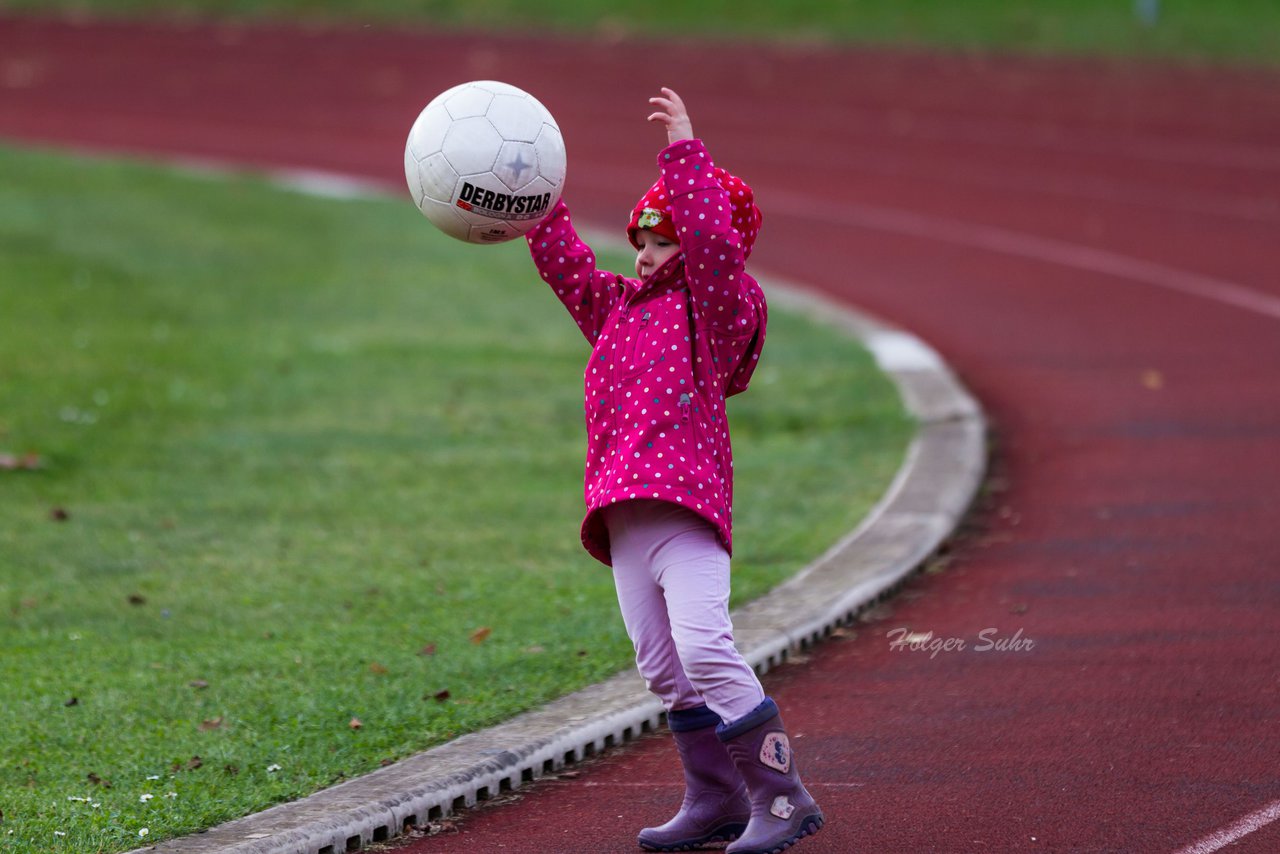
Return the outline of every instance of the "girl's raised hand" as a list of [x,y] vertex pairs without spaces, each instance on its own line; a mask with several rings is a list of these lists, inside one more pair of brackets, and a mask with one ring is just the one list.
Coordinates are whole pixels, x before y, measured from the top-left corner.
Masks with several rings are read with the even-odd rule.
[[662,95],[650,98],[649,103],[657,107],[657,111],[648,116],[648,121],[662,123],[667,128],[668,144],[694,138],[689,116],[683,101],[675,91],[666,87],[661,87]]

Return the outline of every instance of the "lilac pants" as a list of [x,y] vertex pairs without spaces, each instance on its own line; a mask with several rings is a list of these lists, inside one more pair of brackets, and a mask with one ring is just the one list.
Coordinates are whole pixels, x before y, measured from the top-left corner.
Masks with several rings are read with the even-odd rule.
[[730,583],[730,559],[711,525],[693,512],[675,504],[653,500],[630,500],[607,507],[604,517],[609,533],[615,585],[625,626],[636,652],[637,668],[649,687],[668,711],[706,705],[726,723],[736,721],[753,711],[766,696],[756,675],[734,646],[728,607]]

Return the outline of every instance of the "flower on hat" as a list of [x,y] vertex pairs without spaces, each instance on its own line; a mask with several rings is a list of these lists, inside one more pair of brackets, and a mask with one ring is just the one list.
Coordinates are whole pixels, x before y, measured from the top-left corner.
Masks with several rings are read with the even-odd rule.
[[644,229],[652,229],[659,225],[663,220],[663,212],[653,208],[645,207],[637,221],[637,227]]

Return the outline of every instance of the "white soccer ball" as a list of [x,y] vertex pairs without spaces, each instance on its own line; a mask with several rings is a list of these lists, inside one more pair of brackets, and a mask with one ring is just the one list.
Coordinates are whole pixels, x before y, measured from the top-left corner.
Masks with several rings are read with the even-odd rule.
[[523,235],[543,220],[561,196],[566,170],[566,154],[562,135],[552,115],[537,99],[515,86],[495,81],[473,81],[450,88],[433,99],[419,114],[409,133],[405,151],[406,179],[415,204],[431,222],[451,237],[474,243],[504,242]]

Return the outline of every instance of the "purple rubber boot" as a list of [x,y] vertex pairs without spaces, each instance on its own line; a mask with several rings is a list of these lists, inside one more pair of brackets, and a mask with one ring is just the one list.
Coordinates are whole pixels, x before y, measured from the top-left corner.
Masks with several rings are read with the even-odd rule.
[[727,854],[775,854],[816,832],[823,826],[824,819],[819,807],[801,783],[787,736],[774,701],[767,697],[757,708],[740,720],[717,728],[717,735],[724,743],[738,771],[746,783],[751,803],[751,818],[746,830],[737,841],[726,848]]
[[692,709],[671,711],[667,718],[683,766],[686,789],[681,807],[673,818],[661,826],[642,829],[638,838],[640,847],[652,851],[676,851],[699,847],[710,842],[736,839],[746,828],[751,812],[746,786],[734,766],[724,745],[717,736],[716,728],[721,722],[719,717],[704,705]]

